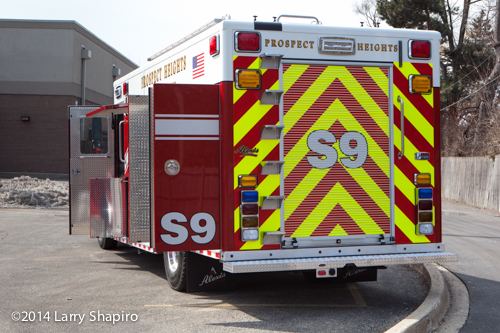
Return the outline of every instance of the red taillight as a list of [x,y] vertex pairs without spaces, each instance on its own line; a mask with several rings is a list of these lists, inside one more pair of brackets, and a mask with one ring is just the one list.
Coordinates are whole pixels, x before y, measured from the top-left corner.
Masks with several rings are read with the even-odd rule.
[[235,47],[236,51],[256,52],[260,52],[260,34],[256,32],[236,32],[235,39],[235,43],[236,43]]
[[123,95],[127,95],[128,91],[128,85],[127,83],[123,83]]
[[431,57],[431,45],[430,41],[418,41],[410,40],[410,45],[409,50],[410,52],[409,57],[411,58],[430,59]]
[[210,49],[210,54],[211,56],[215,56],[219,54],[219,38],[217,34],[216,36],[214,36],[210,37],[209,41]]

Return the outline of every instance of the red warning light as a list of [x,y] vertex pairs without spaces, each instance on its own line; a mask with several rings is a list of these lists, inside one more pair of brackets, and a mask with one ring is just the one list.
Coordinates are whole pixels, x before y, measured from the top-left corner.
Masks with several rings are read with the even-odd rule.
[[211,56],[215,56],[219,54],[220,50],[219,49],[219,37],[220,36],[216,35],[209,38],[209,42],[210,54]]
[[260,50],[260,34],[257,32],[236,32],[236,43],[235,47],[236,51],[259,52]]
[[416,40],[418,41],[412,40],[410,42],[410,49],[409,47],[410,52],[409,56],[410,58],[429,59],[431,58],[431,45],[430,41]]

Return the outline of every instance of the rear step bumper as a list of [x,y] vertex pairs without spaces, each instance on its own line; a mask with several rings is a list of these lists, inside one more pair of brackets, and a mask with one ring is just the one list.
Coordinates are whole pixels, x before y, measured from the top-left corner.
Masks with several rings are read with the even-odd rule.
[[458,261],[458,255],[449,253],[437,252],[439,253],[415,253],[395,254],[373,255],[334,257],[311,258],[299,259],[279,259],[257,260],[223,262],[223,269],[228,272],[233,273],[246,273],[267,272],[290,271],[310,270],[336,268],[334,269],[342,268],[348,264],[354,264],[358,267],[379,266],[410,264],[433,263],[451,262]]

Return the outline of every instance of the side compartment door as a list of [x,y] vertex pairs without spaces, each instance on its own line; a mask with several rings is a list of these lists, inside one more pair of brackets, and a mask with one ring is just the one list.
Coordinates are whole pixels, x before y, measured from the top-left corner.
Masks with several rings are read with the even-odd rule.
[[114,137],[111,116],[87,118],[86,114],[99,108],[99,106],[71,106],[69,109],[69,131],[70,163],[69,177],[70,183],[70,234],[89,234],[90,230],[90,214],[89,183],[91,178],[110,178],[114,176]]
[[153,106],[154,114],[153,127],[153,160],[152,180],[154,197],[153,218],[155,229],[155,251],[186,251],[220,249],[220,181],[219,126],[219,86],[213,85],[155,84],[153,90]]

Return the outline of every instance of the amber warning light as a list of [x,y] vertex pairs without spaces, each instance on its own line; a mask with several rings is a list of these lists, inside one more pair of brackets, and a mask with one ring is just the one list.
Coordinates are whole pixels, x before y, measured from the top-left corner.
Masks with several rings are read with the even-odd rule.
[[261,74],[259,70],[247,69],[237,69],[235,75],[236,80],[235,84],[237,89],[260,89],[261,85]]
[[410,75],[410,81],[409,79],[410,88],[409,86],[410,93],[415,94],[428,94],[432,92],[431,79],[431,77],[427,75]]

